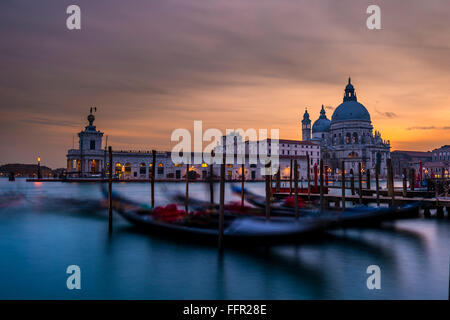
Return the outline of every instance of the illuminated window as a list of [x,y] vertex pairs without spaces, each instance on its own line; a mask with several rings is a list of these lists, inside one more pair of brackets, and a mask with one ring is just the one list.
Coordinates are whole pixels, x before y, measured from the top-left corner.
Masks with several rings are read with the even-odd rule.
[[141,163],[140,166],[140,174],[146,174],[146,165],[145,163]]
[[128,161],[125,165],[125,173],[130,174],[131,172],[131,165]]
[[173,165],[176,167],[182,167],[182,164],[177,163]]
[[231,164],[226,164],[226,167],[231,168],[234,166]]
[[351,143],[351,135],[352,134],[348,133],[347,132],[345,141],[347,144]]
[[203,163],[202,162],[201,167],[205,168],[209,166],[205,163]]

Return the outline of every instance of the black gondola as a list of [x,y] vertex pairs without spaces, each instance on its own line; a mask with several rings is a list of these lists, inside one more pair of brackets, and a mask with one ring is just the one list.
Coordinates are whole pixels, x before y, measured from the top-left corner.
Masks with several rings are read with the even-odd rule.
[[[168,211],[163,211],[170,206],[152,208],[137,203],[113,192],[113,209],[132,224],[146,231],[168,234],[181,238],[192,237],[204,239],[206,243],[213,244],[217,243],[218,235],[218,223],[217,214],[212,215],[205,211],[194,211],[187,214],[173,205]],[[326,219],[317,219],[309,217],[302,218],[297,221],[287,218],[278,217],[268,221],[264,218],[248,216],[242,217],[227,215],[225,219],[224,234],[224,241],[235,242],[240,244],[257,243],[255,244],[296,241],[300,238],[315,236],[322,233],[328,226]],[[107,193],[104,188],[103,195],[107,198]]]
[[[383,207],[372,207],[360,205],[350,208],[346,208],[344,212],[340,209],[329,209],[321,212],[319,208],[299,208],[300,215],[310,217],[318,216],[332,219],[334,226],[345,227],[359,227],[376,225],[384,221],[388,221],[418,217],[419,211],[420,203],[416,202],[393,208]],[[276,201],[271,204],[271,213],[275,215],[295,215],[294,208],[287,205],[281,201]],[[253,193],[244,188],[245,200],[256,207],[265,208],[265,197]],[[241,193],[241,187],[232,186],[232,191],[237,194]]]

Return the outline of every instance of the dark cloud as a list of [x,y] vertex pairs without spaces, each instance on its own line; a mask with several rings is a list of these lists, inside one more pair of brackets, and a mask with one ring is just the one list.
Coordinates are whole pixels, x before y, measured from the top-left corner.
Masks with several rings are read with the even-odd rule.
[[393,112],[383,112],[376,109],[377,110],[375,110],[377,114],[383,117],[390,118],[396,118],[397,116],[397,114]]
[[450,126],[444,126],[440,127],[432,126],[416,126],[412,127],[408,127],[407,130],[450,130]]

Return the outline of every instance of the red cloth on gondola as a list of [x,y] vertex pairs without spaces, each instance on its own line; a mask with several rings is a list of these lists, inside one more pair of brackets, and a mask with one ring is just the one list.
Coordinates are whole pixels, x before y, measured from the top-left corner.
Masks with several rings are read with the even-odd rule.
[[[295,198],[294,196],[290,196],[284,199],[285,206],[286,205],[290,207],[294,207],[295,205]],[[302,198],[298,198],[298,205],[299,207],[303,207],[305,206],[305,202]]]

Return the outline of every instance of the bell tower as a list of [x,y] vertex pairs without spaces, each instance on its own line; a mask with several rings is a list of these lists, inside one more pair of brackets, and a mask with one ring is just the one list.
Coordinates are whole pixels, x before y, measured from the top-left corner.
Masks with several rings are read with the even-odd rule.
[[[96,130],[96,126],[93,125],[95,118],[94,113],[96,110],[96,108],[90,108],[90,113],[87,118],[89,124],[85,126],[85,130],[78,133],[79,139],[80,165],[81,176],[91,171],[91,166],[93,159],[99,155],[103,155],[102,150],[102,142],[103,132]],[[100,162],[97,160],[95,160],[94,164]],[[98,171],[97,167],[94,171]]]
[[96,112],[96,108],[91,108],[90,113],[87,118],[89,125],[86,126],[84,131],[82,131],[78,134],[79,138],[79,149],[83,151],[102,150],[102,141],[103,133],[97,130],[93,123],[95,121],[95,117],[92,111]]
[[311,139],[311,121],[309,117],[309,114],[306,107],[303,117],[303,120],[301,121],[302,125],[302,140],[305,141],[310,141]]

